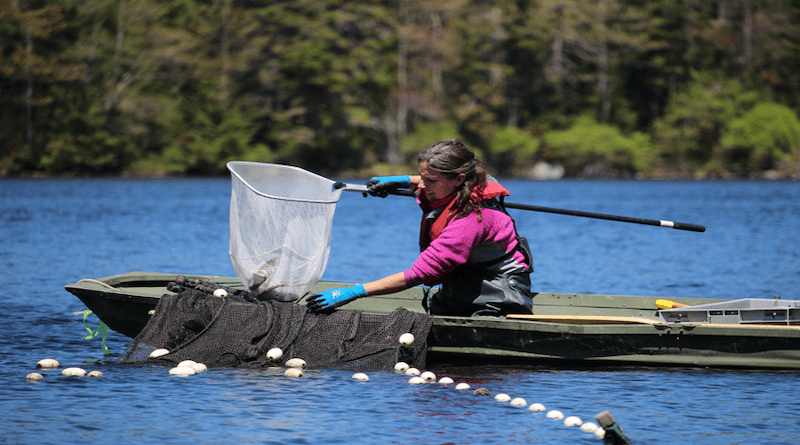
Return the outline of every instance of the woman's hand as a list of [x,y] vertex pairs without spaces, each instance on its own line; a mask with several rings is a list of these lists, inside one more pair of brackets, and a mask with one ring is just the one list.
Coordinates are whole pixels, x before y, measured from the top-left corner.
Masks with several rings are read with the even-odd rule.
[[368,192],[370,195],[384,198],[392,192],[402,188],[409,189],[411,186],[411,178],[407,175],[402,176],[372,177],[366,184],[368,188]]
[[307,306],[313,313],[328,312],[338,307],[346,304],[356,299],[367,295],[363,285],[357,285],[345,288],[338,288],[326,290],[314,295],[308,299]]

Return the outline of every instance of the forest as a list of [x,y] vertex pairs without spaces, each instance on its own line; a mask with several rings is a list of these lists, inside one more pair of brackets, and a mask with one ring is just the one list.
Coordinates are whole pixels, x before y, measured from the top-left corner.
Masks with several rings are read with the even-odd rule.
[[77,177],[100,176],[144,177],[225,175],[227,161],[240,160],[297,165],[323,175],[354,177],[416,171],[416,154],[436,140],[458,138],[474,148],[495,175],[532,178],[800,179],[800,1],[794,0],[233,0],[0,0],[0,177],[59,176]]

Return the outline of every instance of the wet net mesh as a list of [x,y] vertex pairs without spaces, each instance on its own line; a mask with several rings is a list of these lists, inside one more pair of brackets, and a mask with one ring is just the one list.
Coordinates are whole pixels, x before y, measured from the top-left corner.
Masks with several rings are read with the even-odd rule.
[[[388,314],[369,313],[361,311],[339,310],[329,314],[313,314],[300,304],[276,301],[248,301],[235,295],[221,298],[197,289],[186,289],[176,294],[166,294],[162,296],[151,319],[116,362],[124,364],[147,364],[173,366],[184,360],[192,360],[203,363],[210,367],[240,367],[257,368],[279,366],[291,358],[302,358],[309,367],[340,367],[363,370],[393,369],[395,363],[402,361],[421,369],[425,367],[426,341],[432,322],[430,316],[399,308]],[[416,340],[409,346],[401,345],[398,340],[401,334],[411,332]],[[276,360],[267,359],[267,352],[274,347],[283,350],[283,358]],[[161,348],[169,350],[169,354],[155,358],[150,357],[150,352]]]
[[342,190],[335,189],[333,181],[296,167],[281,165],[247,162],[231,162],[227,164],[232,176],[232,190],[230,212],[230,254],[234,270],[244,286],[260,299],[275,299],[292,302],[304,295],[316,285],[325,270],[330,250],[334,211]]

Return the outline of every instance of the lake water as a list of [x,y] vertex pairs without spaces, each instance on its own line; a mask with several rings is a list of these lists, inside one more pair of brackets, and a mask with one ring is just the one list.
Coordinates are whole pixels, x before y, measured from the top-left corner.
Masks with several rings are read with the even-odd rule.
[[[111,363],[131,340],[112,331],[107,342],[113,355],[104,358],[99,339],[85,340],[82,317],[71,314],[86,308],[62,286],[78,281],[137,270],[234,276],[228,253],[230,180],[1,180],[0,190],[0,273],[4,284],[0,347],[0,444],[111,443],[234,443],[287,444],[603,443],[600,439],[538,414],[440,385],[408,385],[408,377],[390,372],[370,372],[370,382],[357,382],[343,369],[310,369],[302,379],[289,379],[274,371],[217,369],[189,378],[169,377],[165,368],[120,366]],[[800,299],[800,184],[788,182],[537,181],[502,181],[512,192],[511,202],[706,225],[705,233],[513,210],[519,231],[529,238],[535,257],[534,291],[652,295],[669,297],[768,298]],[[794,393],[800,385],[800,372],[751,372],[706,370],[621,369],[584,371],[515,366],[432,368],[437,374],[538,403],[590,421],[600,411],[610,410],[634,444],[800,444],[800,401]],[[358,193],[345,193],[337,206],[331,255],[323,279],[357,282],[378,278],[407,268],[417,255],[418,210],[408,197],[363,198]],[[54,358],[66,365],[104,372],[105,378],[63,378],[58,371],[43,371],[44,380],[30,383],[25,377],[42,358]]]

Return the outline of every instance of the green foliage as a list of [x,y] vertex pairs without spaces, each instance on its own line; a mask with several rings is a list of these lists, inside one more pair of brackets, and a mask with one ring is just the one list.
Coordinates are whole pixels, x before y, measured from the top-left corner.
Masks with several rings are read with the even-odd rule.
[[[226,175],[225,163],[233,158],[294,164],[322,173],[360,174],[378,167],[391,171],[408,167],[420,149],[438,140],[457,137],[470,144],[497,174],[519,174],[538,159],[565,163],[568,175],[758,175],[762,169],[784,169],[783,178],[798,170],[782,166],[798,162],[793,121],[777,124],[800,105],[797,69],[800,51],[800,11],[790,1],[751,2],[749,9],[734,1],[724,9],[698,1],[664,0],[547,1],[519,0],[438,2],[367,0],[276,0],[272,2],[116,0],[0,0],[0,175]],[[548,143],[530,133],[533,128],[544,128]],[[752,108],[758,103],[772,100],[771,108]]]
[[66,174],[89,175],[117,174],[123,171],[135,157],[135,150],[129,138],[117,134],[113,134],[104,128],[99,128],[90,133],[70,135],[69,133],[62,133],[48,142],[45,150],[40,159],[39,168],[48,174],[59,175]]
[[728,122],[726,131],[721,141],[723,159],[729,165],[731,170],[744,173],[773,169],[778,161],[791,159],[790,155],[800,155],[800,121],[795,113],[788,107],[774,103],[760,103],[753,108],[740,118]]
[[[652,145],[648,135],[637,132],[625,136],[617,127],[606,124],[598,123],[593,117],[586,115],[577,119],[570,129],[558,131],[552,131],[545,134],[545,138],[551,149],[551,159],[559,161],[565,166],[567,174],[571,176],[584,176],[588,174],[606,176],[630,175],[643,169],[642,160],[647,158],[652,150]],[[596,173],[586,170],[587,166],[593,169],[598,169]]]
[[178,143],[168,146],[163,153],[165,173],[172,174],[213,175],[224,174],[227,162],[246,159],[264,162],[270,160],[271,154],[268,148],[263,144],[253,144],[255,126],[247,114],[238,108],[225,111],[213,107],[209,110],[197,109],[190,115],[184,115],[184,121],[178,123],[184,130]]
[[[415,166],[417,154],[423,149],[438,141],[452,139],[459,139],[468,144],[468,141],[459,134],[457,126],[454,122],[446,120],[444,121],[420,122],[415,126],[414,131],[406,135],[402,145],[403,151],[408,157],[413,159]],[[480,151],[476,149],[476,153],[480,154]]]
[[540,140],[536,138],[530,133],[514,127],[505,126],[496,130],[491,136],[489,140],[489,145],[487,150],[489,154],[487,161],[498,175],[512,175],[521,174],[523,169],[527,166],[532,164],[541,144]]
[[758,99],[757,92],[747,89],[737,80],[727,78],[717,73],[697,73],[694,80],[670,102],[666,109],[665,114],[655,125],[655,139],[660,158],[653,167],[657,169],[669,169],[684,173],[690,173],[698,170],[711,161],[726,123],[740,116],[752,107]]

